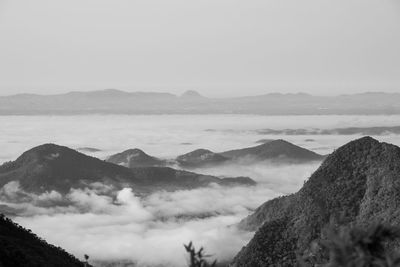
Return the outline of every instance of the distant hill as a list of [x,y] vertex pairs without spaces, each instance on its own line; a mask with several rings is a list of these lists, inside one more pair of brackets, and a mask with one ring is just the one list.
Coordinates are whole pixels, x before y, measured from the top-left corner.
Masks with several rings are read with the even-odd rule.
[[198,92],[194,90],[187,90],[189,91],[185,91],[181,96],[181,98],[186,99],[190,99],[194,100],[196,99],[200,100],[206,97],[204,97]]
[[268,160],[277,163],[301,163],[313,161],[321,161],[326,157],[283,140],[263,140],[262,144],[257,146],[227,151],[226,152],[216,153],[206,149],[198,149],[188,153],[178,156],[175,160],[181,167],[189,169],[192,168],[197,168],[215,166],[231,162],[235,164],[252,163]]
[[220,164],[230,160],[230,159],[219,154],[218,154],[206,149],[198,149],[183,155],[177,156],[176,160],[181,166],[189,168],[195,168],[208,166],[212,166]]
[[80,147],[75,150],[85,153],[84,152],[94,153],[96,152],[100,152],[103,150],[99,149],[90,147]]
[[85,265],[73,256],[69,254],[62,249],[49,244],[42,239],[33,234],[32,232],[14,223],[3,215],[0,213],[0,266],[9,267],[25,267],[29,266],[44,267],[54,266],[65,267],[84,267]]
[[53,190],[63,193],[67,192],[72,188],[81,188],[90,187],[91,184],[99,182],[107,185],[111,185],[117,188],[130,187],[137,193],[147,193],[161,189],[168,190],[187,189],[205,186],[211,183],[223,185],[252,185],[256,183],[248,177],[245,182],[242,177],[238,180],[234,179],[223,179],[208,175],[203,175],[185,171],[177,170],[165,167],[142,167],[131,169],[121,166],[103,161],[83,154],[69,148],[52,144],[46,144],[34,148],[22,154],[17,160],[3,164],[0,168],[0,187],[12,181],[17,181],[23,189],[32,192],[43,192]]
[[400,134],[400,126],[381,126],[377,127],[350,127],[344,128],[322,129],[314,129],[316,128],[308,129],[281,129],[283,130],[266,129],[256,130],[257,134],[272,135],[365,135],[371,135],[375,136],[380,135],[396,134]]
[[180,96],[168,93],[148,92],[128,92],[112,89],[87,92],[72,92],[64,94],[52,95],[20,94],[0,97],[0,115],[11,115],[22,114],[26,115],[47,114],[155,114],[248,114],[281,115],[364,114],[400,114],[400,94],[392,93],[370,93],[334,96],[315,96],[303,93],[293,94],[284,94],[276,93],[254,96],[223,98],[207,98],[192,90],[187,91]]
[[155,157],[153,157],[147,154],[143,151],[139,149],[135,148],[136,149],[130,149],[114,155],[110,156],[106,161],[112,163],[126,167],[130,168],[139,167],[160,166],[164,166],[168,163],[164,160],[162,160]]
[[259,140],[258,140],[254,143],[259,144],[264,144],[275,140],[271,139],[261,139]]
[[258,230],[252,240],[235,257],[233,266],[239,267],[284,266],[296,266],[296,253],[303,254],[314,240],[320,239],[322,229],[331,223],[338,225],[346,225],[351,223],[362,224],[368,224],[375,221],[396,225],[400,225],[400,212],[398,208],[400,204],[400,148],[391,144],[381,143],[371,137],[365,137],[349,143],[338,149],[328,157],[297,193],[271,200],[262,205],[251,215],[240,222],[239,228],[247,230]]
[[257,146],[223,152],[219,154],[227,158],[234,159],[247,158],[253,160],[273,160],[281,162],[299,162],[316,161],[321,160],[325,157],[316,153],[293,144],[284,140],[274,140],[262,144]]

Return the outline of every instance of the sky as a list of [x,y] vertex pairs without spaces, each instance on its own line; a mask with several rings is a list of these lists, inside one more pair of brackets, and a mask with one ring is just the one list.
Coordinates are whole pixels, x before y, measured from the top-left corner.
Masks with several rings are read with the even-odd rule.
[[396,0],[249,0],[245,1],[231,0],[75,0],[62,1],[46,0],[0,0],[0,95],[28,92],[45,94],[58,93],[74,90],[91,90],[115,88],[131,91],[166,91],[179,94],[188,89],[194,89],[208,96],[227,96],[250,95],[272,92],[305,92],[319,95],[371,91],[397,92],[400,86],[400,1]]

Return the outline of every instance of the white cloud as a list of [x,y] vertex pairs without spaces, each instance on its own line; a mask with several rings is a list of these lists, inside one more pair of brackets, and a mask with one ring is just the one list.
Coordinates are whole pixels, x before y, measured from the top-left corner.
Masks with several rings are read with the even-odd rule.
[[[203,168],[195,171],[202,173],[230,176],[249,176],[258,182],[258,186],[225,188],[216,185],[188,191],[158,192],[143,198],[136,197],[128,187],[115,193],[113,188],[98,183],[90,185],[90,190],[71,190],[65,197],[53,191],[38,195],[26,193],[13,181],[0,189],[0,202],[20,211],[21,216],[15,220],[52,243],[61,246],[81,258],[86,253],[93,259],[117,261],[132,260],[140,262],[143,266],[161,263],[177,267],[185,265],[185,254],[182,244],[192,240],[196,246],[204,246],[209,253],[222,260],[231,258],[251,237],[251,233],[243,233],[230,226],[238,222],[254,209],[267,200],[280,195],[295,192],[301,187],[305,179],[318,167],[318,163],[295,165],[283,165],[277,166],[267,161],[238,166],[229,164],[216,168]],[[33,146],[50,142],[66,145],[73,148],[87,146],[103,149],[93,155],[102,157],[130,148],[138,147],[155,156],[173,157],[196,148],[207,148],[217,152],[225,150],[255,145],[255,141],[265,138],[282,138],[282,136],[264,136],[255,134],[253,130],[265,128],[295,128],[308,127],[331,128],[353,126],[394,125],[400,120],[398,116],[381,117],[345,116],[333,116],[271,117],[259,116],[215,115],[209,116],[122,116],[8,117],[0,117],[1,130],[0,141],[0,159],[11,160]],[[283,136],[287,140],[312,149],[322,148],[319,152],[327,153],[357,136],[313,136],[314,142],[305,142],[306,136]],[[382,136],[378,139],[400,144],[400,136]],[[190,145],[179,145],[184,142],[193,143]],[[212,133],[205,129],[216,129]]]

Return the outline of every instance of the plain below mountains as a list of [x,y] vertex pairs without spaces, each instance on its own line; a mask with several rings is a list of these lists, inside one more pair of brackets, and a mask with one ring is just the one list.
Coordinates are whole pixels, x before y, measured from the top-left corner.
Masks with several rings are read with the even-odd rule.
[[321,240],[323,229],[331,225],[347,225],[351,224],[366,225],[377,221],[397,226],[400,225],[400,155],[400,148],[394,145],[382,143],[368,136],[349,143],[338,149],[327,158],[297,193],[271,200],[262,205],[251,215],[246,218],[239,224],[239,228],[252,231],[257,230],[253,238],[238,254],[234,260],[233,266],[242,267],[281,266],[297,266],[297,255],[305,255],[309,253],[310,243]]
[[198,174],[196,173],[164,167],[140,167],[131,169],[95,158],[86,155],[66,147],[60,146],[53,144],[46,144],[34,148],[24,153],[14,161],[5,163],[0,168],[0,188],[11,182],[18,182],[24,191],[40,193],[53,190],[63,193],[67,193],[71,188],[89,188],[94,185],[99,184],[110,186],[117,189],[128,187],[132,188],[135,193],[144,194],[160,190],[164,190],[171,191],[181,189],[190,189],[205,186],[214,183],[224,186],[239,185],[255,185],[254,181],[247,177],[229,178],[219,178],[214,176]]
[[218,153],[205,149],[198,149],[188,153],[179,156],[175,159],[171,160],[164,160],[149,155],[138,149],[129,150],[111,156],[106,160],[112,163],[132,168],[147,166],[163,166],[177,164],[182,168],[187,169],[216,166],[228,163],[241,164],[255,163],[265,161],[269,161],[280,164],[285,163],[304,163],[314,161],[322,161],[325,157],[314,152],[298,146],[284,140],[269,140],[260,145],[252,147],[233,150]]

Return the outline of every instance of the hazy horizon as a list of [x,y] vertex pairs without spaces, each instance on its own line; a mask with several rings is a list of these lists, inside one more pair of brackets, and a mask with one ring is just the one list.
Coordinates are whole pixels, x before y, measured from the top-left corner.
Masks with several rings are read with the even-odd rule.
[[368,90],[362,90],[349,93],[332,91],[324,93],[310,93],[306,91],[287,91],[271,90],[257,91],[250,93],[245,93],[239,92],[232,94],[227,93],[223,94],[203,93],[202,89],[189,88],[183,89],[179,91],[177,90],[160,89],[154,88],[132,89],[124,88],[126,89],[116,88],[101,88],[97,89],[85,89],[79,90],[71,89],[51,91],[30,90],[7,93],[7,90],[4,94],[0,88],[0,97],[5,97],[19,95],[29,94],[42,96],[46,96],[61,95],[70,93],[75,92],[99,92],[103,91],[112,90],[120,91],[128,93],[167,93],[179,96],[183,94],[188,91],[194,91],[205,97],[214,98],[224,98],[237,97],[254,96],[272,94],[307,94],[313,96],[333,97],[337,96],[346,95],[369,94],[369,93],[396,94],[400,94],[400,91]]
[[197,90],[203,94],[212,97],[252,95],[275,92],[288,93],[302,92],[319,95],[353,93],[368,91],[398,92],[400,87],[400,3],[395,0],[378,1],[374,0],[331,1],[311,0],[299,2],[294,0],[280,1],[214,1],[208,0],[197,2],[178,0],[166,1],[109,1],[105,0],[89,1],[20,1],[0,0],[0,33],[2,37],[0,48],[0,95],[23,93],[54,94],[70,91],[82,91],[109,88],[130,89],[134,91],[166,91],[177,94],[189,89]]
[[[398,259],[393,243],[382,243],[386,237],[396,237],[392,227],[400,225],[400,43],[400,0],[83,0],[0,0],[0,215],[0,266],[12,267],[41,266],[152,267],[188,267],[217,259],[219,266],[293,266],[301,263],[323,265],[333,263],[338,256],[348,260],[375,261],[389,266]],[[328,226],[332,229],[333,241],[346,247],[346,253],[327,252],[322,242],[329,242]],[[343,228],[349,226],[363,226],[373,222],[386,223],[361,232]],[[366,245],[357,238],[374,241]],[[194,244],[193,252],[183,244]]]

